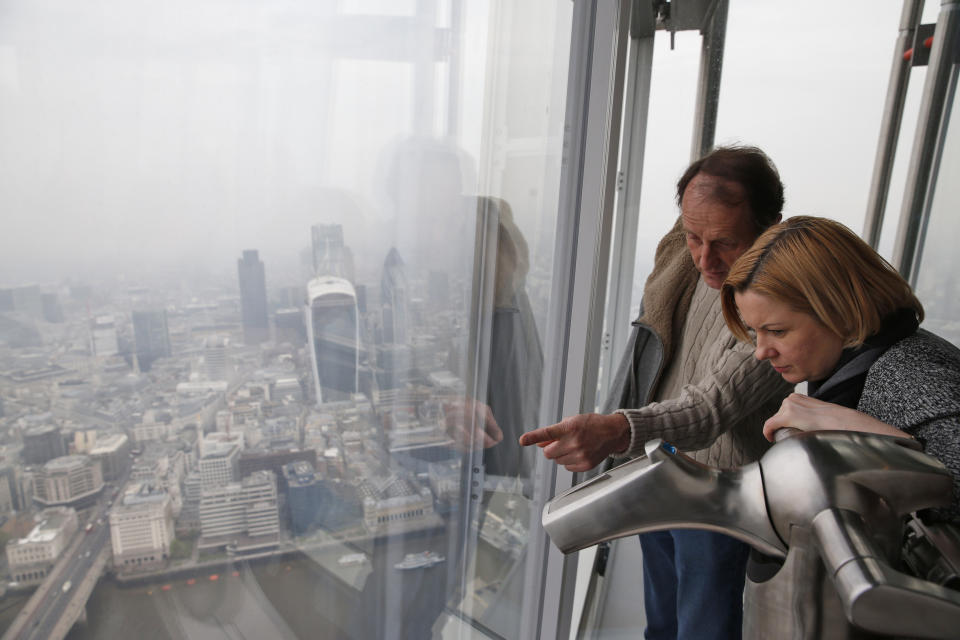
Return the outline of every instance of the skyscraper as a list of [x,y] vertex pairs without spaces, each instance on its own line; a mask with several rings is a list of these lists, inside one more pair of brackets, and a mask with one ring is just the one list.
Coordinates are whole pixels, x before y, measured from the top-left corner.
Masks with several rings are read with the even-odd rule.
[[222,336],[208,336],[204,341],[204,370],[208,380],[230,380],[230,374],[229,357],[227,351],[227,340]]
[[338,224],[319,224],[311,226],[311,242],[314,276],[330,275],[344,278],[353,281],[353,258],[349,248],[345,245],[342,226]]
[[339,270],[344,244],[342,226],[338,224],[316,224],[311,227],[311,240],[314,272],[318,275],[340,275]]
[[107,357],[115,355],[119,352],[118,339],[115,323],[114,316],[110,315],[102,315],[95,318],[90,322],[92,349],[95,356],[102,357]]
[[172,353],[170,342],[166,309],[150,310],[133,311],[132,316],[136,357],[141,371],[148,371],[156,359],[162,357],[169,357]]
[[360,358],[358,313],[354,288],[347,280],[331,276],[321,276],[308,282],[308,337],[310,346],[312,369],[318,405],[326,400],[325,396],[331,391],[347,393],[357,393],[359,386],[358,370]]
[[0,466],[0,513],[4,513],[14,510],[20,510],[23,505],[18,478],[18,468],[10,465]]
[[60,323],[64,321],[64,316],[57,293],[41,293],[41,302],[43,318],[48,322],[53,323]]
[[12,291],[13,301],[15,310],[29,315],[35,318],[40,318],[43,314],[43,310],[40,287],[35,284],[14,287]]
[[402,344],[406,342],[408,337],[407,284],[403,261],[395,248],[391,248],[385,260],[382,274],[380,291],[383,321],[383,342],[390,344]]
[[288,342],[297,346],[303,345],[306,341],[307,335],[303,306],[302,302],[298,307],[277,309],[274,315],[276,336],[276,343]]
[[245,343],[250,344],[258,344],[269,339],[268,313],[264,264],[259,259],[257,250],[243,250],[242,258],[238,260],[238,274],[241,297],[241,316]]
[[50,460],[66,455],[67,451],[60,429],[50,425],[39,425],[28,428],[23,434],[23,448],[21,455],[25,464],[32,465],[44,464]]

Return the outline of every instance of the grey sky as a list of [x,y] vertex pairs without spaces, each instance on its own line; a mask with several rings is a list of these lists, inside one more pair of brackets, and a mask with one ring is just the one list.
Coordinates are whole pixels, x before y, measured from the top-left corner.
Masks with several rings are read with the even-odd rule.
[[[411,81],[408,65],[350,58],[330,62],[325,44],[332,38],[356,51],[389,41],[390,33],[333,31],[325,15],[336,3],[279,2],[132,2],[121,0],[77,3],[66,0],[1,0],[0,5],[0,209],[4,218],[0,245],[0,284],[102,275],[120,270],[132,274],[190,268],[230,272],[243,248],[257,248],[268,265],[268,282],[296,277],[297,254],[308,242],[310,223],[341,221],[355,254],[383,255],[394,234],[374,182],[382,143],[414,117],[402,96]],[[807,3],[732,0],[717,141],[739,141],[764,147],[777,162],[788,188],[787,212],[834,216],[860,231],[901,2],[893,0],[830,3],[829,11],[813,11]],[[647,153],[640,263],[675,214],[671,187],[688,159],[699,37],[679,33],[675,51],[669,51],[666,36],[658,39]],[[332,188],[352,192],[357,207],[340,221],[323,208]],[[466,60],[475,75],[483,62],[481,57]]]

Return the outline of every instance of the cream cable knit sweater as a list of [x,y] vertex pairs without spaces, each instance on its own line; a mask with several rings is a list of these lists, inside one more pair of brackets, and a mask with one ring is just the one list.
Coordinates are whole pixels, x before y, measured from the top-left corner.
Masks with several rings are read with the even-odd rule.
[[761,434],[764,421],[776,412],[782,400],[793,388],[767,363],[755,359],[752,345],[738,342],[725,325],[720,308],[719,291],[710,288],[699,278],[673,356],[655,394],[656,401],[642,408],[619,410],[631,423],[633,447],[622,455],[635,456],[643,454],[643,443],[654,438],[662,438],[686,452],[699,462],[723,468],[739,466],[756,460],[770,445]]

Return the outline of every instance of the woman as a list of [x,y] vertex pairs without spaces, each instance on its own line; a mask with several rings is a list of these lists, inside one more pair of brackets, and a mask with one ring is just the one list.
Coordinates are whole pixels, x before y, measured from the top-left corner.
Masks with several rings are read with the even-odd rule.
[[792,393],[764,426],[764,434],[769,440],[781,426],[807,430],[853,430],[911,438],[920,441],[927,453],[942,461],[954,476],[953,505],[936,513],[941,518],[958,520],[960,500],[960,349],[919,327],[924,309],[905,280],[867,244],[842,224],[823,218],[798,216],[769,228],[732,267],[721,289],[723,315],[733,334],[745,341],[756,340],[756,358],[768,361],[790,383],[808,382],[809,397]]
[[[941,460],[953,475],[954,494],[951,507],[929,513],[933,519],[958,520],[960,488],[960,349],[919,327],[924,310],[905,280],[871,248],[842,224],[823,218],[795,217],[769,228],[733,265],[721,289],[722,311],[731,332],[743,341],[755,340],[757,359],[767,360],[788,383],[808,382],[809,397],[792,393],[764,426],[764,435],[772,441],[774,432],[784,426],[808,430],[856,430],[920,440],[927,453]],[[750,551],[744,600],[744,638],[840,638],[865,637],[849,624],[819,557],[801,543],[783,561]]]

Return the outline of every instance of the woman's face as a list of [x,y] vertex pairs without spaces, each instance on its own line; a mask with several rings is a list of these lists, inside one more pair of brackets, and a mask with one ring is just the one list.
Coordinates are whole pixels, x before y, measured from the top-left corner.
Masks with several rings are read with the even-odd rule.
[[768,360],[787,382],[822,381],[832,372],[840,358],[844,341],[812,315],[794,310],[784,303],[748,289],[744,292],[735,294],[735,301],[741,317],[746,325],[756,333],[756,350],[755,355],[758,360]]

